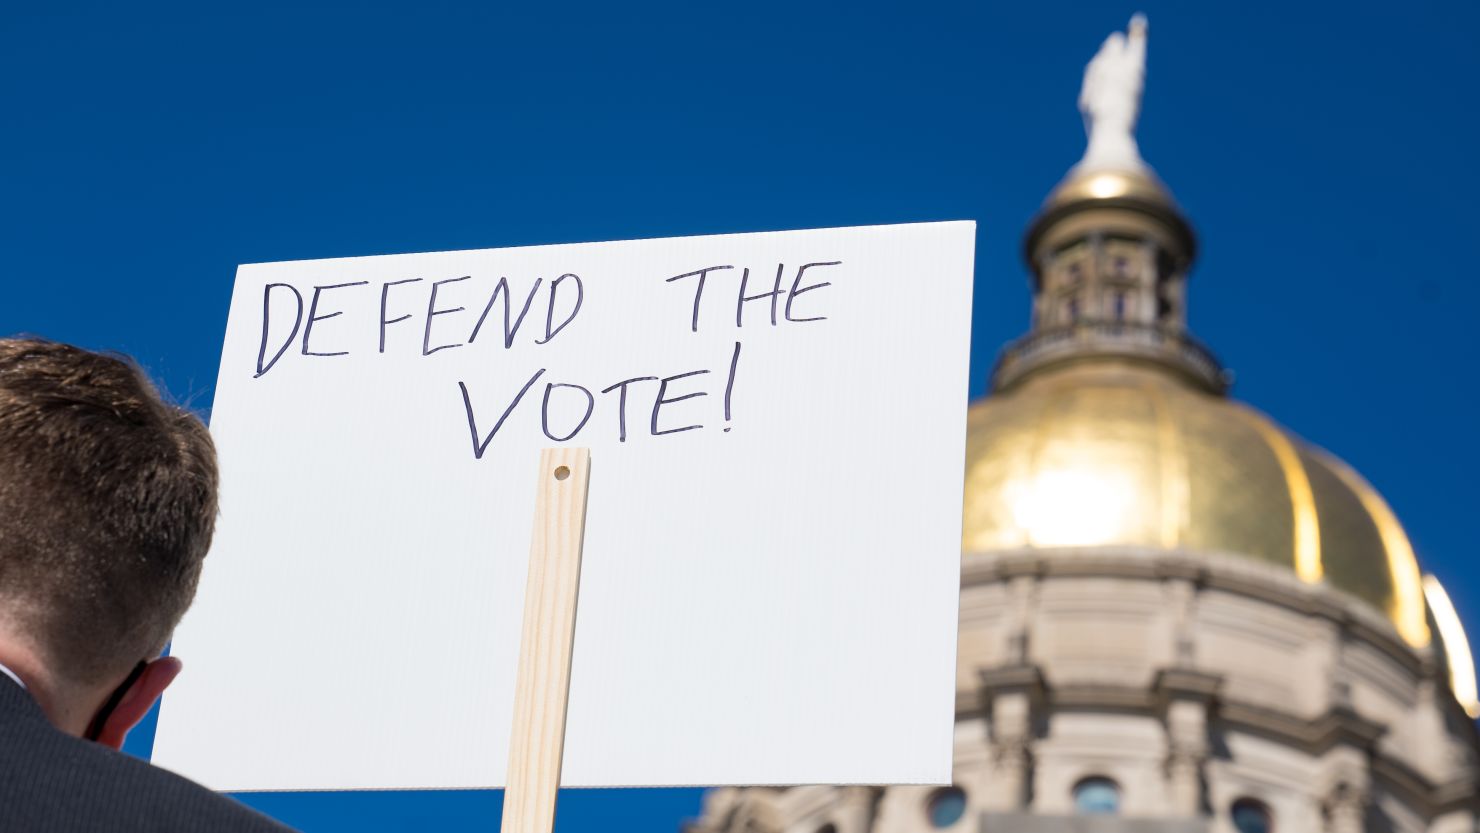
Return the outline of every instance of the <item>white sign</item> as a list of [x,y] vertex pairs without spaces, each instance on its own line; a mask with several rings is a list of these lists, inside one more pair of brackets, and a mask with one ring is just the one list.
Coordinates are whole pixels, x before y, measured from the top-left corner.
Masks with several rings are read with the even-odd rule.
[[504,784],[539,448],[560,444],[590,446],[592,466],[563,773],[564,786],[950,782],[974,223],[953,222],[254,264],[238,269],[211,423],[222,469],[221,515],[196,602],[173,639],[186,670],[164,698],[154,761],[220,790],[500,787]]

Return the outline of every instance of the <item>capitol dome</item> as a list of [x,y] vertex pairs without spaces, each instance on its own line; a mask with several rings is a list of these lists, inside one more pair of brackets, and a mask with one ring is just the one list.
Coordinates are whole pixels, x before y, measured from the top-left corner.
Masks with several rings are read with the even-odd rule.
[[1296,437],[1260,412],[1225,396],[1229,375],[1210,352],[1186,331],[1186,281],[1196,251],[1193,232],[1171,194],[1147,167],[1118,170],[1075,169],[1053,190],[1024,238],[1035,293],[1033,331],[1004,350],[993,377],[993,393],[970,408],[962,542],[965,551],[1133,546],[1242,556],[1289,568],[1305,583],[1326,583],[1380,609],[1407,643],[1418,648],[1430,642],[1422,578],[1411,546],[1399,522],[1380,495],[1344,462]]
[[1195,552],[1236,554],[1289,568],[1306,582],[1326,582],[1383,610],[1409,645],[1428,643],[1421,575],[1405,533],[1381,497],[1345,463],[1294,436],[1255,409],[1191,385],[1153,364],[1110,358],[1081,360],[1038,372],[1015,387],[978,401],[969,411],[962,549],[970,551],[1131,545]]

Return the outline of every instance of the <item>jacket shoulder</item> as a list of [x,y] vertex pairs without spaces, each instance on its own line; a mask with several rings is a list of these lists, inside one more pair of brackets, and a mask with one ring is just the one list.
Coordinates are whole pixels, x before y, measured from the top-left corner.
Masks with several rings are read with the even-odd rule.
[[0,828],[65,833],[84,830],[151,831],[162,833],[209,830],[224,833],[290,833],[290,829],[232,799],[213,792],[181,776],[132,757],[65,734],[49,726],[8,726],[0,732]]

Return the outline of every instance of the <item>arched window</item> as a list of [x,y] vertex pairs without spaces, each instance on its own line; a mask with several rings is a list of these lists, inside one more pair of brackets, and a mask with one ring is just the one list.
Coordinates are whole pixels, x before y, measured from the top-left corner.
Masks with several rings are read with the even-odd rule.
[[1073,798],[1076,813],[1080,815],[1115,815],[1119,813],[1121,796],[1119,787],[1113,780],[1102,776],[1092,776],[1083,779],[1076,784],[1073,790]]
[[816,833],[837,833],[837,827],[832,823],[830,822],[823,825],[817,829]]
[[943,829],[953,826],[965,815],[966,805],[966,793],[956,785],[935,790],[927,800],[926,809],[929,822],[935,829]]
[[1231,805],[1230,813],[1234,829],[1240,833],[1271,833],[1274,829],[1272,815],[1266,804],[1251,798],[1240,798]]

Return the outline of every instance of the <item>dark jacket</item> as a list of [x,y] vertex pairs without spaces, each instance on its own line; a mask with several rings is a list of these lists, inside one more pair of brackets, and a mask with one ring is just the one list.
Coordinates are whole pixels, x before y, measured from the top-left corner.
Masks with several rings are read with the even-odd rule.
[[0,674],[0,830],[4,833],[192,833],[288,833],[289,829],[241,804],[176,775],[100,745],[65,734],[53,726],[30,695],[6,675]]

